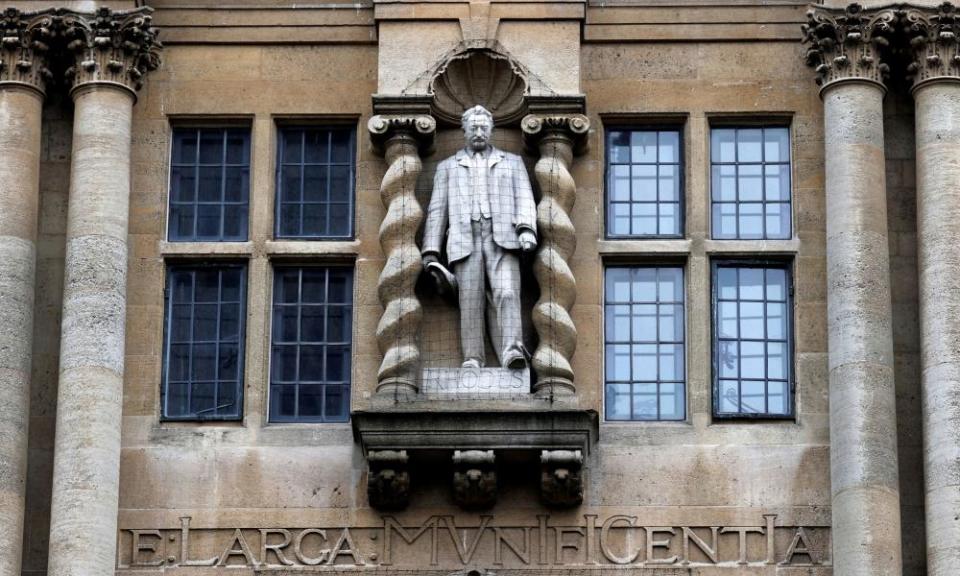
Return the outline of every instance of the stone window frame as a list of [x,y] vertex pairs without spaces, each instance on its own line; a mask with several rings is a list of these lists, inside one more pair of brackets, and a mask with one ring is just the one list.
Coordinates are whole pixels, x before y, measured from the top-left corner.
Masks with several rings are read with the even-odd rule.
[[[206,118],[208,117],[195,118],[190,116],[170,116],[169,120],[167,164],[167,183],[165,205],[165,219],[163,237],[165,242],[178,244],[197,243],[233,243],[248,242],[251,234],[251,213],[252,195],[254,186],[253,177],[255,158],[254,144],[255,140],[252,118],[240,117]],[[213,130],[245,130],[247,159],[246,166],[246,191],[245,224],[242,235],[235,238],[202,238],[195,235],[188,238],[175,238],[171,233],[173,210],[173,196],[175,164],[175,144],[177,132],[187,130]],[[220,165],[226,169],[226,147],[223,149],[224,159]],[[199,186],[199,175],[197,175],[197,186]],[[196,212],[194,218],[196,230]]]
[[[604,151],[603,156],[603,238],[607,240],[677,240],[686,238],[687,221],[686,214],[687,203],[686,192],[688,162],[687,129],[687,117],[675,115],[657,116],[628,116],[617,115],[604,115],[603,140]],[[678,155],[676,163],[669,163],[677,168],[678,188],[677,213],[679,232],[675,234],[659,234],[659,198],[654,204],[658,206],[658,234],[612,234],[611,216],[612,194],[610,182],[612,162],[610,141],[612,133],[618,131],[641,132],[662,132],[675,131],[678,136]],[[658,162],[652,165],[660,167],[658,152]],[[631,200],[628,204],[632,206],[635,203]]]
[[[247,260],[225,259],[200,260],[194,259],[174,259],[165,261],[164,276],[160,396],[160,422],[203,422],[212,421],[223,422],[242,421],[244,416],[244,395],[246,372],[247,301],[249,293],[249,268]],[[196,412],[180,415],[169,415],[167,408],[170,382],[168,370],[172,340],[171,325],[173,320],[174,292],[172,287],[173,271],[178,269],[196,272],[205,269],[222,271],[231,269],[240,271],[239,284],[237,358],[236,393],[234,401],[238,407],[235,414],[201,416]],[[222,274],[217,302],[218,308],[218,332],[220,321],[221,307],[224,303],[222,297]],[[195,322],[191,327],[190,345],[195,344],[194,334]],[[219,366],[219,347],[221,340],[219,336],[215,340]],[[191,298],[190,305],[193,310],[196,306],[196,301]],[[215,377],[217,390],[221,382]],[[189,387],[194,384],[191,379],[186,382]]]
[[[796,338],[795,259],[788,257],[740,257],[723,255],[710,258],[710,334],[712,398],[712,416],[714,420],[722,421],[739,420],[796,420],[797,414],[796,398],[797,394]],[[786,310],[785,351],[788,357],[786,364],[788,372],[786,380],[788,397],[785,401],[787,409],[786,413],[752,412],[721,412],[719,404],[720,392],[719,339],[718,270],[723,267],[749,267],[769,269],[780,269],[786,271]],[[764,335],[767,329],[765,322]],[[768,368],[765,364],[765,375]]]
[[[360,140],[356,116],[302,117],[274,117],[274,125],[275,143],[272,205],[273,213],[272,239],[278,241],[348,242],[356,239],[357,229],[357,201],[359,170],[358,162],[359,158],[358,147]],[[349,232],[345,235],[320,234],[316,235],[296,234],[281,234],[282,188],[282,173],[284,166],[284,132],[297,130],[324,130],[349,132],[348,148],[350,155],[348,164],[350,168],[348,199]],[[302,213],[303,201],[302,196],[298,203],[301,207],[300,219],[302,228]],[[302,161],[297,164],[302,167],[306,165]],[[328,171],[327,180],[329,186],[330,176]],[[331,217],[328,211],[327,223]],[[327,161],[326,166],[333,165]]]
[[[781,113],[770,112],[764,113],[707,114],[705,153],[707,219],[708,239],[717,242],[781,242],[795,239],[797,234],[795,197],[796,169],[796,146],[793,122],[793,113],[789,112]],[[762,214],[764,231],[763,236],[756,238],[744,238],[739,236],[725,238],[718,236],[714,222],[713,213],[715,202],[713,198],[713,133],[715,129],[763,129],[766,128],[783,128],[787,129],[789,160],[786,164],[788,168],[790,198],[786,203],[789,207],[789,234],[784,237],[769,237],[766,233],[766,213]],[[765,207],[768,202],[764,196],[759,203]],[[741,203],[737,198],[736,203]]]
[[[603,422],[608,423],[623,424],[636,422],[679,424],[688,423],[690,415],[689,398],[689,360],[688,355],[690,338],[688,316],[688,268],[684,260],[672,258],[662,259],[624,260],[605,261],[602,270],[603,285],[602,292],[603,345],[601,363],[603,373],[601,395],[603,399]],[[660,394],[660,379],[656,379],[657,391],[657,418],[634,418],[631,398],[631,419],[609,418],[607,406],[608,365],[607,367],[608,341],[607,308],[609,304],[607,296],[608,284],[607,286],[608,272],[612,269],[653,269],[658,270],[664,268],[679,270],[681,275],[682,295],[679,304],[682,310],[682,324],[683,336],[681,340],[683,379],[672,382],[681,382],[682,390],[682,414],[680,418],[660,418],[659,398]],[[658,285],[657,306],[661,304]],[[669,305],[677,305],[677,301],[670,301]],[[656,345],[660,346],[659,331]],[[631,354],[631,371],[632,369],[632,352]],[[669,343],[675,345],[675,340]],[[633,302],[631,297],[631,307]]]
[[[357,319],[355,309],[357,305],[355,292],[357,280],[357,271],[354,263],[340,260],[305,260],[300,258],[292,260],[271,260],[267,308],[268,307],[266,366],[264,387],[265,407],[264,416],[268,425],[283,424],[341,424],[350,422],[350,411],[353,388],[353,374],[354,330]],[[274,339],[277,318],[276,283],[278,279],[277,271],[281,269],[302,269],[326,269],[325,282],[325,296],[324,309],[328,305],[326,301],[329,284],[329,270],[345,271],[349,280],[347,295],[349,301],[343,304],[349,309],[350,329],[346,334],[345,344],[341,343],[336,345],[346,346],[351,365],[344,372],[347,381],[338,383],[346,389],[346,397],[343,401],[346,407],[345,417],[341,419],[330,419],[323,415],[305,418],[299,415],[299,409],[294,416],[285,416],[274,413]],[[300,311],[298,310],[298,323],[296,343],[286,343],[298,346],[298,373],[299,371],[299,347],[304,344],[300,339]],[[303,385],[298,377],[293,381],[284,381],[276,386],[296,386],[299,400],[299,387]],[[302,307],[302,273],[299,281],[297,306]],[[317,381],[306,385],[328,386],[326,382]],[[314,343],[308,344],[326,347],[329,343],[325,340],[319,344]],[[327,317],[325,309],[324,327],[326,332]],[[294,306],[291,302],[280,306]]]

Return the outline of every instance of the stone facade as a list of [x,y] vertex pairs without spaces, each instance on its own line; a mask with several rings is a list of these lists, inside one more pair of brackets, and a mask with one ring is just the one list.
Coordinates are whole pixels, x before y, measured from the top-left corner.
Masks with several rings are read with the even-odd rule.
[[[299,3],[282,0],[103,2],[10,1],[0,19],[0,520],[0,575],[289,574],[328,572],[441,575],[674,574],[948,575],[960,570],[960,254],[951,224],[960,216],[960,71],[954,6],[929,3],[859,5],[696,1],[668,4],[627,0],[375,0]],[[493,111],[495,147],[522,155],[536,190],[540,249],[524,265],[524,326],[532,358],[519,393],[471,394],[472,380],[440,381],[458,362],[457,312],[421,279],[420,230],[437,163],[463,146],[458,114],[478,102]],[[334,422],[280,422],[274,411],[277,271],[292,266],[337,266],[352,269],[348,417]],[[611,413],[608,270],[626,265],[682,268],[682,417],[671,421],[620,421]],[[172,268],[212,263],[239,265],[244,271],[239,418],[166,417]],[[729,262],[789,270],[789,406],[780,417],[725,417],[720,410],[716,266]],[[247,239],[179,242],[168,233],[176,131],[231,128],[250,136]],[[788,127],[789,234],[779,239],[719,239],[713,217],[715,130]],[[352,233],[336,239],[296,239],[278,233],[281,142],[290,127],[335,127],[351,133]],[[640,239],[610,233],[611,133],[630,129],[679,133],[681,235]]]

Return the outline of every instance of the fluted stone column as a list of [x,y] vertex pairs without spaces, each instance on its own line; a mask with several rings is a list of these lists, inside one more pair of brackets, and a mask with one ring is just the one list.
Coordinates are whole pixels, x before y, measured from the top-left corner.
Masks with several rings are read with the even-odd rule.
[[576,299],[576,280],[568,264],[576,248],[575,230],[571,218],[571,212],[576,199],[576,184],[570,172],[575,147],[583,143],[589,130],[589,118],[580,114],[556,115],[530,114],[523,119],[521,125],[528,145],[539,150],[540,156],[534,170],[541,196],[537,209],[537,222],[540,244],[534,262],[534,273],[540,288],[540,297],[533,309],[532,320],[540,341],[532,357],[532,364],[537,376],[533,391],[539,395],[570,395],[576,393],[574,373],[570,362],[577,345],[577,333],[570,311]]
[[915,59],[911,67],[914,78],[913,92],[916,108],[917,209],[924,439],[924,460],[927,569],[930,576],[954,575],[960,567],[960,250],[957,245],[957,233],[960,222],[960,54],[957,42],[956,14],[952,5],[947,4],[935,9],[910,9],[907,13]]
[[423,210],[416,196],[416,182],[423,168],[419,153],[420,147],[429,145],[435,133],[436,121],[429,115],[377,115],[369,120],[368,127],[375,149],[384,154],[388,167],[380,187],[381,199],[386,211],[379,233],[380,242],[386,259],[378,281],[378,296],[384,310],[377,327],[376,337],[379,349],[383,357],[378,373],[377,393],[381,395],[417,393],[420,363],[419,331],[422,319],[422,307],[415,293],[415,286],[422,269],[420,251],[416,243],[416,234],[423,220]]
[[64,16],[65,35],[76,55],[76,65],[69,71],[75,103],[63,305],[48,573],[52,576],[100,576],[113,573],[116,560],[126,289],[128,208],[130,188],[130,152],[132,109],[143,74],[158,65],[157,44],[147,8],[128,13],[103,9],[92,15],[68,14]]
[[897,16],[890,10],[863,12],[854,4],[845,10],[817,8],[810,12],[804,40],[809,44],[808,63],[816,68],[824,105],[827,236],[827,259],[832,513],[833,573],[845,576],[898,576],[902,569],[896,423],[893,360],[882,103],[885,91],[882,81],[886,71],[878,51]]
[[35,264],[39,194],[39,174],[41,119],[45,82],[49,72],[46,67],[47,49],[51,32],[51,12],[29,13],[9,9],[0,16],[0,169],[0,576],[19,576],[21,572],[27,462]]

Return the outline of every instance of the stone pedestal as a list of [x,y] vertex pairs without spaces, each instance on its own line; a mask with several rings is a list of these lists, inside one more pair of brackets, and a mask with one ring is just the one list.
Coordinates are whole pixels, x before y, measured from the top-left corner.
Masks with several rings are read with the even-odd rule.
[[427,368],[422,371],[420,390],[421,394],[434,398],[452,400],[474,398],[518,398],[530,394],[530,369],[515,370],[500,368]]
[[52,576],[112,574],[116,563],[117,526],[126,308],[127,238],[130,185],[130,154],[132,110],[143,74],[157,65],[155,33],[150,26],[149,9],[117,13],[103,8],[94,15],[66,14],[66,30],[75,37],[70,45],[77,50],[76,66],[71,69],[75,102],[63,304],[48,573]]
[[14,10],[7,10],[0,18],[3,40],[0,50],[0,61],[17,64],[0,66],[0,576],[19,576],[21,572],[27,467],[29,411],[38,205],[39,201],[39,167],[41,143],[41,119],[46,74],[44,42],[49,34],[49,12],[27,14]]
[[887,220],[883,120],[884,68],[877,48],[896,16],[889,9],[864,14],[858,5],[843,10],[815,9],[807,26],[808,63],[815,67],[823,85],[827,232],[827,258],[833,566],[836,574],[847,576],[899,575],[902,569],[900,517]]

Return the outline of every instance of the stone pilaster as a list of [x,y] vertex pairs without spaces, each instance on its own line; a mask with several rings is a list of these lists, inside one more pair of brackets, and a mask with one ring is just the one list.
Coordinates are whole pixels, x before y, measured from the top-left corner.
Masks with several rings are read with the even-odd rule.
[[63,18],[64,33],[76,58],[68,73],[75,103],[64,287],[48,574],[52,576],[111,574],[115,568],[124,362],[124,333],[126,302],[127,246],[132,108],[145,72],[157,66],[159,44],[150,23],[149,8],[123,13],[102,9],[93,14],[66,13]]
[[0,576],[20,576],[26,484],[36,245],[39,192],[39,166],[41,142],[41,117],[45,86],[50,73],[47,67],[47,54],[53,26],[52,11],[25,13],[13,8],[9,8],[0,15],[0,160],[0,527]]
[[865,10],[855,3],[844,9],[812,8],[803,37],[808,46],[807,61],[816,70],[824,104],[827,237],[827,258],[832,514],[833,563],[835,573],[850,576],[900,575],[902,567],[893,358],[882,101],[887,67],[880,58],[899,17],[893,9]]
[[927,569],[930,576],[954,574],[960,564],[960,401],[960,256],[956,244],[956,227],[960,219],[960,56],[957,38],[959,19],[953,4],[944,4],[937,8],[906,8],[904,21],[914,58],[908,69],[913,78],[916,111],[917,211],[921,338]]
[[409,394],[418,392],[418,371],[420,367],[419,331],[422,319],[422,307],[414,291],[417,280],[422,270],[420,251],[416,243],[416,234],[423,220],[423,210],[416,196],[416,182],[422,170],[419,148],[430,144],[436,129],[436,121],[430,115],[379,115],[371,118],[367,125],[375,148],[383,153],[388,164],[380,189],[381,199],[386,211],[379,233],[380,242],[386,259],[378,281],[378,295],[384,310],[379,322],[376,335],[378,346],[383,357],[378,373],[377,394]]
[[539,343],[533,355],[532,363],[537,375],[534,392],[541,395],[567,395],[575,393],[574,374],[570,362],[576,348],[577,332],[570,313],[576,297],[576,281],[568,263],[576,248],[575,230],[570,215],[576,199],[576,184],[570,172],[574,150],[583,144],[589,129],[589,118],[580,114],[539,115],[532,114],[525,117],[520,125],[529,146],[538,150],[540,155],[534,170],[541,196],[537,209],[537,222],[540,244],[534,262],[534,272],[540,288],[540,297],[533,309],[532,320],[539,338]]

